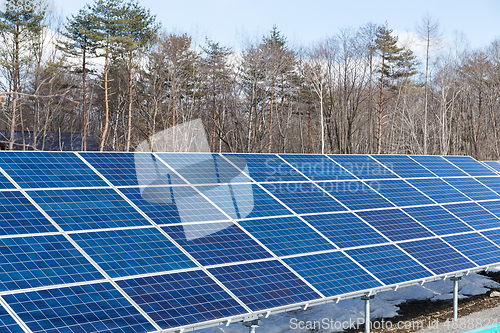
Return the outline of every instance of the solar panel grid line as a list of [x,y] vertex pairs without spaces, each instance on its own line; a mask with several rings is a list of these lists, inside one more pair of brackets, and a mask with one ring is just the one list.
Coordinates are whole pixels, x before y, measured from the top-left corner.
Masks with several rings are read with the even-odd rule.
[[25,293],[29,292],[33,292],[51,290],[57,289],[65,287],[70,287],[83,286],[103,283],[107,283],[110,281],[104,277],[102,279],[98,279],[89,281],[85,281],[69,283],[63,283],[43,286],[28,288],[19,289],[15,290],[3,291],[0,292],[0,296],[12,295]]
[[479,161],[479,163],[480,163],[486,167],[490,170],[498,174],[498,171],[493,168],[490,164],[486,163],[488,161]]
[[[304,219],[300,215],[296,215],[311,228],[321,235],[326,240],[337,248],[339,247],[322,233]],[[385,285],[380,279],[376,277],[373,273],[349,256],[350,259],[354,262],[367,273],[379,282]],[[395,244],[398,248],[413,259],[422,266],[428,271],[435,276],[435,273],[415,258],[402,248]],[[278,155],[277,156],[283,161],[288,164],[296,171],[303,176],[309,180],[312,181],[312,180],[292,165],[287,161],[282,158]],[[380,232],[357,214],[355,215],[384,237],[390,241],[384,234]],[[282,202],[269,191],[264,188],[267,192],[282,204],[293,211],[292,209]],[[353,174],[346,169],[344,169],[352,175],[357,179],[370,188],[370,186],[366,184],[365,180],[361,180]],[[376,163],[381,165],[385,168],[392,172],[391,170],[387,168],[381,163],[376,160],[370,156]],[[348,211],[353,212],[351,209],[344,205],[338,200],[335,198],[337,202],[341,203]],[[385,197],[376,191],[375,192],[380,195],[385,199],[390,202],[396,207],[398,207]],[[322,188],[320,187],[328,195],[334,198],[332,195]],[[385,208],[381,208],[380,210],[387,209]],[[368,209],[369,211],[374,210],[372,209]],[[338,163],[332,159],[333,162]],[[317,185],[315,181],[313,183]],[[348,255],[345,252],[344,255]],[[418,221],[415,222],[419,223]]]
[[425,169],[431,173],[435,175],[435,177],[440,178],[442,178],[437,175],[437,174],[428,168],[426,167],[421,163],[415,159],[410,155],[405,155],[408,157],[416,163],[418,164]]
[[20,327],[25,333],[32,333],[32,332],[26,324],[11,307],[3,298],[0,294],[0,306],[2,306],[14,320]]
[[[498,195],[500,195],[500,193],[497,191],[496,191],[487,185],[482,182],[481,181],[481,177],[471,177],[487,188]],[[493,198],[492,200],[494,200]],[[477,199],[476,201],[478,201]],[[500,177],[499,178],[500,180]]]
[[[335,201],[341,205],[346,209],[348,209],[349,208],[345,205],[343,203],[333,196],[320,186],[314,181],[312,180],[307,176],[290,163],[285,160],[280,156],[277,154],[275,155],[287,164],[301,175],[307,179],[308,179],[308,181],[312,183],[324,193],[335,200]],[[332,161],[338,165],[343,169],[347,171],[346,169],[345,169],[336,162],[332,160]],[[357,179],[358,178],[353,175],[351,173],[351,175]],[[288,207],[286,208],[290,209],[292,208]],[[282,204],[284,204],[283,201]],[[295,210],[294,213],[296,213]]]
[[[135,209],[149,222],[164,236],[172,243],[185,255],[190,259],[206,274],[218,285],[243,307],[243,308],[251,313],[252,312],[248,306],[237,297],[224,285],[217,279],[202,265],[185,249],[179,244],[152,219],[145,213],[133,202],[120,191],[114,187],[112,183],[106,180],[115,191],[130,205]],[[82,157],[77,153],[78,156],[102,178],[105,179],[105,177],[88,162]],[[188,184],[189,184],[184,177],[167,165],[173,172]],[[155,155],[162,163],[166,164],[162,159]],[[199,192],[194,186],[190,186],[196,191]],[[146,274],[143,276],[150,276],[152,275]],[[213,205],[218,209],[220,210],[217,206]],[[141,309],[141,313],[145,311]],[[155,322],[155,328],[157,325]],[[145,318],[150,318],[149,316]],[[212,205],[214,204],[210,202]],[[135,302],[132,304],[136,304]]]

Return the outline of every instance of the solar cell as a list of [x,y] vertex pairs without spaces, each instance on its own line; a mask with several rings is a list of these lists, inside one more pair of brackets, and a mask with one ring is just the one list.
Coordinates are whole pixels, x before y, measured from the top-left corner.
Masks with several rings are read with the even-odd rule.
[[148,221],[131,206],[117,193],[113,189],[102,188],[100,189],[80,189],[50,190],[30,191],[29,194],[52,219],[62,228],[67,231],[93,229],[124,227],[151,225]]
[[432,270],[435,274],[444,274],[452,272],[474,268],[477,267],[461,254],[439,239],[427,239],[423,240],[407,242],[398,245],[428,268]]
[[460,220],[441,207],[437,206],[428,206],[424,207],[419,207],[405,208],[404,211],[429,229],[437,235],[442,235],[472,231],[472,229]]
[[367,155],[327,155],[332,159],[357,177],[361,179],[384,179],[399,178],[391,170],[385,167],[381,164]]
[[412,155],[411,158],[433,173],[440,177],[461,177],[468,175],[458,168],[454,166],[449,162],[440,156],[420,156]]
[[490,189],[494,191],[498,194],[500,194],[500,177],[498,176],[494,177],[477,177],[476,180],[480,182],[484,185],[488,187]]
[[345,208],[333,198],[312,183],[267,183],[261,185],[265,188],[273,195],[295,212],[298,214],[302,214],[326,212],[345,211]]
[[432,199],[439,203],[447,203],[469,201],[471,200],[465,196],[441,179],[433,178],[435,179],[408,179],[407,181],[424,193]]
[[253,218],[270,216],[289,215],[294,214],[268,194],[256,184],[231,184],[227,185],[221,185],[213,187],[205,186],[197,186],[198,189],[227,214],[234,219]]
[[474,200],[485,200],[500,199],[500,196],[483,185],[474,179],[472,178],[447,178],[446,181],[457,189],[465,195]]
[[0,189],[14,189],[16,188],[15,185],[8,180],[7,177],[6,177],[1,174],[0,175]]
[[479,230],[500,227],[500,219],[499,219],[480,206],[476,203],[464,203],[460,204],[447,205],[443,206],[468,224],[475,229]]
[[248,220],[239,222],[241,226],[247,230],[267,247],[277,255],[282,256],[291,255],[301,253],[311,252],[335,249],[335,247],[322,237],[305,223],[296,217],[283,217],[279,218],[270,218],[255,220]]
[[43,235],[45,236],[26,237],[6,238],[0,239],[0,291],[40,287],[58,284],[70,283],[102,279],[103,277],[97,270],[72,244],[61,235]]
[[479,234],[473,233],[456,235],[445,237],[443,239],[480,266],[491,264],[495,262],[500,262],[500,248],[489,240]]
[[381,286],[382,284],[375,279],[361,268],[354,262],[341,252],[331,252],[327,253],[318,254],[289,258],[283,260],[317,289],[326,296],[329,297]]
[[82,285],[8,295],[2,296],[11,307],[27,325],[33,333],[53,333],[57,332],[80,333],[91,333],[95,332],[104,333],[139,333],[155,331],[154,326],[149,323],[146,318],[141,315],[137,309],[128,302],[124,296],[109,283]]
[[381,163],[389,169],[394,173],[403,178],[435,177],[435,175],[407,156],[399,155],[370,155],[376,160]]
[[389,241],[358,217],[352,213],[339,213],[335,214],[309,215],[301,216],[319,231],[333,242],[340,248],[368,245],[373,244],[385,243]]
[[30,202],[21,192],[14,191],[10,192],[4,191],[6,192],[0,192],[0,235],[28,234],[33,233],[56,232],[57,230],[48,219],[47,220],[39,210],[33,205]]
[[155,187],[151,186],[146,188],[120,188],[119,190],[139,208],[147,215],[158,224],[165,224],[187,222],[191,222],[221,220],[227,220],[227,217],[222,213],[194,189],[190,187],[183,186],[173,187]]
[[371,181],[367,182],[369,186],[375,190],[393,203],[398,206],[407,206],[424,205],[433,204],[434,202],[410,185],[403,180],[378,180],[376,181]]
[[469,156],[442,156],[447,160],[471,176],[494,176],[497,174],[492,171],[471,157]]
[[212,268],[208,270],[226,286],[253,311],[273,308],[286,305],[308,301],[321,298],[317,293],[287,268],[276,260],[272,261],[266,261]]
[[[212,184],[238,182],[250,182],[251,180],[221,156],[216,154],[186,153],[158,153],[158,156],[173,168],[191,184]],[[245,163],[239,162],[234,159],[235,164],[245,169]]]
[[493,214],[498,218],[500,218],[500,201],[498,200],[494,200],[496,201],[492,201],[482,202],[478,203],[478,204],[489,212]]
[[69,152],[24,152],[11,151],[0,153],[0,166],[21,188],[44,188],[67,187],[87,187],[106,186],[106,183],[90,168],[73,153]]
[[387,285],[421,279],[432,276],[432,274],[422,266],[394,245],[388,245],[379,246],[349,250],[345,252]]
[[163,329],[197,323],[247,313],[245,309],[204,272],[200,271],[185,272],[153,276],[118,281],[117,284]]
[[161,228],[165,231],[197,260],[204,266],[212,265],[268,258],[272,256],[268,252],[236,225],[231,222],[224,222],[220,223],[214,223],[175,225]]
[[348,181],[344,182],[326,182],[318,183],[321,187],[345,205],[352,210],[358,210],[379,208],[394,207],[394,205],[385,199],[369,187],[361,182],[359,181]]
[[398,241],[410,239],[415,239],[434,236],[434,235],[399,209],[389,209],[387,210],[379,210],[358,212],[358,215],[390,239],[394,241]]
[[288,164],[277,156],[273,154],[225,154],[223,155],[231,161],[243,159],[245,161],[249,175],[252,179],[258,182],[268,182],[291,181],[306,181],[308,180]]
[[4,308],[4,307],[0,306],[0,327],[2,330],[2,332],[9,333],[24,333],[24,331]]
[[79,154],[115,186],[131,186],[138,185],[147,186],[178,184],[186,184],[176,174],[150,153],[102,152],[80,152]]
[[356,179],[348,171],[324,155],[305,155],[285,154],[280,156],[307,177],[313,181],[330,180],[345,180]]
[[138,229],[118,230],[95,232],[72,234],[71,238],[77,242],[80,247],[86,251],[92,258],[96,262],[113,278],[150,273],[155,273],[172,270],[177,270],[198,267],[159,231],[153,228],[142,228]]
[[497,161],[483,161],[482,163],[491,169],[496,173],[500,173],[500,163]]

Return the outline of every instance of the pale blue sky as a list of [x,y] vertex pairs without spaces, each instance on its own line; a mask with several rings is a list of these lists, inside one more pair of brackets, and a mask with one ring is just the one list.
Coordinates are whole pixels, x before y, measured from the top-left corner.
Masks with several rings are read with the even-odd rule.
[[[206,36],[226,46],[240,48],[242,36],[259,37],[267,33],[275,23],[281,32],[294,44],[307,45],[338,32],[341,27],[357,27],[368,22],[383,24],[387,20],[389,28],[401,33],[414,30],[416,22],[427,12],[438,20],[446,38],[452,38],[454,31],[461,31],[466,35],[473,47],[481,47],[489,44],[496,37],[500,38],[500,0],[480,0],[472,1],[456,0],[382,1],[358,1],[354,0],[340,1],[314,0],[305,1],[289,0],[193,0],[181,1],[139,0],[139,4],[150,9],[152,14],[156,14],[164,30],[171,32],[186,32],[194,36],[198,43],[203,43]],[[65,15],[75,13],[87,3],[93,3],[93,0],[54,0],[55,4]]]

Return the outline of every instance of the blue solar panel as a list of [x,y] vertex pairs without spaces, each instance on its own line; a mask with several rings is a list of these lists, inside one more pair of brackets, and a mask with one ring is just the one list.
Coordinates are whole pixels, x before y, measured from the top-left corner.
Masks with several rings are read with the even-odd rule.
[[137,229],[119,230],[96,232],[73,234],[71,236],[92,258],[96,262],[112,277],[122,277],[126,276],[175,270],[198,267],[158,230],[153,228],[146,228],[144,229]]
[[442,235],[465,232],[472,231],[472,229],[440,206],[427,206],[425,207],[416,207],[403,209],[405,212],[428,228],[437,235]]
[[434,236],[434,235],[399,209],[390,209],[388,210],[380,210],[359,212],[358,215],[390,239],[396,241],[411,239],[415,239]]
[[446,181],[457,189],[465,195],[469,197],[473,200],[485,200],[500,199],[500,196],[483,185],[474,179],[472,178],[447,178]]
[[217,284],[205,273],[201,271],[191,271],[164,275],[154,276],[118,281],[118,285],[163,329],[197,323],[242,314],[247,312],[244,308]]
[[33,333],[53,333],[57,332],[72,333],[91,333],[95,332],[104,333],[139,333],[155,331],[155,329],[139,311],[128,302],[124,296],[109,283],[103,283],[37,291],[3,296],[12,308],[27,325]]
[[[221,156],[216,154],[186,153],[159,153],[158,156],[174,169],[189,182],[192,184],[211,184],[236,182],[250,182],[251,180],[237,169]],[[245,163],[233,163],[245,169]]]
[[240,221],[240,225],[250,232],[254,236],[278,256],[283,256],[301,253],[311,252],[335,249],[335,247],[322,237],[305,223],[296,217],[284,217],[280,218],[270,218],[255,220]]
[[16,188],[14,184],[9,181],[6,177],[1,174],[0,175],[0,189],[14,189]]
[[490,240],[494,242],[496,244],[500,246],[500,230],[498,229],[494,230],[482,231],[481,234],[486,237]]
[[468,175],[456,167],[440,156],[409,156],[414,160],[433,173],[440,177],[449,177],[466,176]]
[[467,156],[442,156],[447,160],[468,174],[472,176],[494,176],[497,174],[492,171],[471,157]]
[[437,274],[444,274],[452,272],[474,268],[476,266],[458,252],[439,239],[428,239],[424,240],[415,241],[399,244],[403,249],[428,268]]
[[0,235],[27,234],[32,233],[54,232],[58,230],[53,226],[49,220],[44,217],[42,213],[37,210],[21,192],[0,192]]
[[355,176],[361,179],[384,179],[399,178],[391,170],[385,167],[381,164],[367,155],[327,155],[332,159],[354,175]]
[[18,184],[23,188],[43,188],[66,187],[83,187],[106,186],[106,183],[90,168],[73,153],[67,152],[2,152],[0,155],[0,165],[13,179]]
[[120,188],[120,191],[124,194],[147,215],[158,224],[165,224],[185,222],[190,222],[220,220],[226,220],[228,218],[196,191],[190,187],[183,186],[171,187],[151,187],[144,188]]
[[445,205],[444,207],[450,211],[468,224],[475,229],[478,230],[500,227],[500,219],[499,219],[477,204],[475,203],[465,203],[461,204]]
[[0,328],[2,332],[7,333],[24,333],[24,331],[16,322],[12,317],[4,308],[4,307],[0,306]]
[[408,281],[422,279],[433,275],[418,263],[394,245],[383,245],[381,246],[348,250],[346,253],[386,284],[394,284]]
[[500,263],[500,248],[489,240],[479,234],[473,233],[466,234],[444,237],[443,239],[476,263],[480,266],[495,263]]
[[66,231],[137,226],[152,225],[118,194],[113,189],[69,189],[67,190],[56,190],[30,191],[29,194],[56,223]]
[[0,239],[0,291],[11,290],[39,287],[57,284],[80,282],[104,278],[91,263],[67,240],[61,235],[46,235],[45,236],[10,238],[6,238]]
[[175,225],[163,228],[169,235],[203,265],[211,265],[268,258],[272,256],[268,252],[236,225],[231,222],[213,223],[197,224]]
[[285,162],[275,155],[271,154],[223,154],[231,161],[241,159],[245,160],[250,177],[257,182],[267,182],[290,181],[307,181],[307,179]]
[[333,198],[312,183],[268,183],[263,185],[269,192],[298,214],[302,214],[326,212],[345,211],[345,208]]
[[498,174],[499,172],[500,174],[500,163],[497,161],[483,161],[482,163],[489,167],[491,169]]
[[326,296],[329,297],[376,287],[381,286],[379,282],[366,272],[350,259],[341,252],[332,252],[328,253],[318,254],[284,259],[286,263],[302,276],[317,289]]
[[310,179],[315,181],[326,180],[345,180],[356,179],[348,171],[324,155],[296,155],[292,154],[290,155],[281,155],[281,157],[292,165],[303,174]]
[[384,165],[393,172],[402,178],[408,178],[431,177],[435,177],[435,175],[407,156],[399,155],[372,155],[372,157]]
[[209,269],[212,274],[226,286],[253,311],[267,309],[297,303],[308,301],[320,298],[318,294],[287,268],[277,261],[266,261],[228,266]]
[[494,201],[482,202],[478,203],[478,204],[489,212],[493,214],[498,218],[500,218],[500,201],[496,200]]
[[353,181],[351,182],[347,181],[345,182],[330,182],[318,183],[320,186],[346,206],[352,210],[358,210],[391,207],[395,206],[392,204],[366,185],[358,181]]
[[412,179],[406,180],[410,183],[428,196],[434,200],[439,203],[448,203],[455,202],[470,201],[470,199],[465,196],[448,184],[441,179]]
[[407,206],[422,205],[433,204],[434,202],[410,185],[403,180],[379,180],[375,181],[369,181],[368,184],[375,190],[393,203],[399,206]]
[[500,177],[498,176],[494,177],[479,177],[475,179],[480,182],[484,185],[488,187],[490,189],[494,191],[498,194],[500,194]]
[[230,184],[228,185],[221,185],[213,187],[205,186],[196,186],[200,191],[232,218],[237,219],[274,216],[285,215],[290,215],[293,213],[268,194],[256,184]]
[[160,161],[151,153],[136,153],[114,152],[81,152],[80,155],[104,176],[109,181],[116,186],[153,185],[186,184],[178,176]]
[[338,214],[314,215],[306,215],[302,217],[339,247],[343,248],[366,245],[384,243],[389,242],[374,229],[352,213],[336,213]]

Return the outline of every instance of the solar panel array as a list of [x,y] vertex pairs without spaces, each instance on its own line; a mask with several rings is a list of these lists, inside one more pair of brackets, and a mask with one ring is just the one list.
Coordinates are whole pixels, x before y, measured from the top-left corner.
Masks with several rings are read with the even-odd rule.
[[0,152],[0,328],[2,332],[148,332],[190,329],[352,296],[479,269],[500,263],[500,165],[458,156],[317,155],[136,153],[90,153]]

